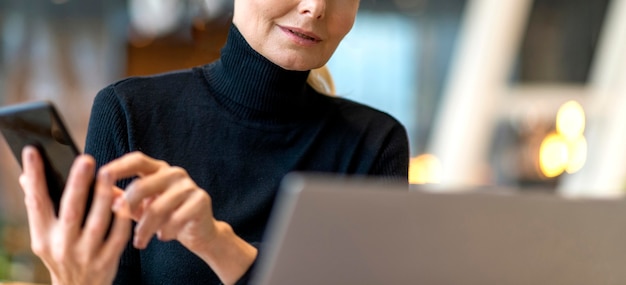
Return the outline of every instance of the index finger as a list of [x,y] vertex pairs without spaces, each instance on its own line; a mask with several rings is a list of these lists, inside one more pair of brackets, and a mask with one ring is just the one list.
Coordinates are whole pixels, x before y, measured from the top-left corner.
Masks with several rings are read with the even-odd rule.
[[167,163],[152,158],[140,152],[136,151],[124,155],[102,166],[99,171],[99,175],[104,175],[110,177],[114,182],[125,178],[129,178],[134,176],[138,176],[140,177],[148,175],[157,171]]
[[[110,162],[100,168],[98,177],[106,177],[114,181],[135,176],[144,177],[151,175],[159,171],[161,168],[170,166],[166,162],[154,159],[140,152],[132,152]],[[131,208],[136,210],[138,205],[143,199],[159,193],[152,192],[159,190],[149,186],[148,189],[153,191],[133,191],[132,189],[137,187],[138,180],[134,180],[127,188],[123,195],[116,194],[116,201],[113,208],[115,212],[122,213],[127,216],[132,212]],[[128,198],[129,192],[132,197]]]
[[42,159],[37,150],[31,146],[27,146],[22,151],[22,155],[23,171],[19,179],[20,185],[24,192],[30,231],[33,237],[37,237],[42,236],[56,219],[55,213],[48,192],[45,174],[44,172]]

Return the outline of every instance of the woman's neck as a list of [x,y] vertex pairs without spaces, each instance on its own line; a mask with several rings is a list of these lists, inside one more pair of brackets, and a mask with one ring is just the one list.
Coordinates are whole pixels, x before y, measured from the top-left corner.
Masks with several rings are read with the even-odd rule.
[[288,108],[292,108],[306,101],[306,93],[311,90],[306,81],[310,71],[292,71],[286,70],[273,63],[254,50],[250,46],[233,24],[230,29],[226,45],[222,50],[220,60],[208,67],[212,69],[207,79],[214,90],[221,96],[245,108],[267,113],[284,112]]

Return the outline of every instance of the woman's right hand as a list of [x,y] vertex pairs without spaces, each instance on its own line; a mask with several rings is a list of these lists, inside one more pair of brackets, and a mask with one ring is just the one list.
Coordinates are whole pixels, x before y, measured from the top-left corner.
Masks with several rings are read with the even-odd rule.
[[95,160],[87,155],[81,155],[75,161],[70,172],[62,198],[58,218],[55,214],[54,209],[48,194],[42,159],[34,147],[25,147],[22,153],[23,171],[19,180],[25,194],[25,202],[29,223],[32,250],[44,263],[50,272],[53,284],[69,285],[74,284],[111,284],[115,276],[121,254],[130,236],[131,223],[129,219],[117,215],[107,238],[105,238],[111,217],[111,206],[114,198],[117,194],[112,179],[102,174],[96,181],[93,202],[85,224],[81,228],[89,188],[95,168]]

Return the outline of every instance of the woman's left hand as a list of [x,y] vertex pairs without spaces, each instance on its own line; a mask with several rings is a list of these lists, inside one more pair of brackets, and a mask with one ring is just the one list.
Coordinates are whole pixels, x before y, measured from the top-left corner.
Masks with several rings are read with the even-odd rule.
[[[52,284],[111,284],[117,271],[120,258],[130,235],[130,219],[116,215],[108,236],[107,231],[111,216],[110,208],[115,195],[112,179],[101,175],[95,182],[92,208],[86,209],[86,202],[96,163],[92,156],[84,155],[77,157],[71,168],[67,182],[61,199],[58,217],[56,216],[47,188],[43,160],[36,148],[29,146],[22,151],[23,171],[19,180],[24,191],[33,253],[39,256],[50,272]],[[83,216],[88,210],[87,218],[82,226]]]
[[151,158],[140,152],[132,152],[107,164],[100,169],[100,173],[112,177],[116,180],[136,176],[135,180],[128,185],[123,196],[116,200],[113,209],[117,212],[127,212],[137,223],[133,243],[135,247],[141,249],[145,248],[154,234],[162,241],[177,240],[191,251],[199,250],[216,236],[217,221],[213,217],[211,199],[207,192],[198,187],[183,168],[172,166],[165,162]]
[[257,249],[235,234],[231,226],[225,222],[216,220],[213,215],[211,198],[206,191],[198,187],[185,170],[179,167],[171,166],[165,162],[151,158],[140,152],[134,152],[125,155],[101,167],[99,175],[110,177],[115,181],[136,176],[137,178],[127,186],[124,194],[116,199],[112,209],[119,214],[125,213],[138,223],[135,228],[133,244],[140,249],[145,249],[154,233],[161,241],[177,240],[184,246],[204,260],[218,276],[224,284],[234,284],[248,269],[254,261],[258,253]]

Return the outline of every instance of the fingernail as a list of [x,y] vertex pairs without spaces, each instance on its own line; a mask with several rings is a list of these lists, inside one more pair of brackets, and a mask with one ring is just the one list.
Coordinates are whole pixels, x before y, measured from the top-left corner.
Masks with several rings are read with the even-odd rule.
[[80,170],[81,172],[85,173],[89,172],[89,163],[87,161],[83,160],[81,161]]
[[108,171],[104,171],[101,169],[98,174],[98,179],[106,183],[112,183],[111,180],[112,180],[111,177],[110,173]]
[[138,249],[142,249],[146,247],[145,242],[138,237],[136,235],[133,240],[133,243],[134,247]]
[[112,206],[112,210],[113,212],[117,212],[121,210],[124,202],[122,197],[119,197],[115,199]]
[[25,147],[26,149],[25,151],[26,155],[26,159],[30,161],[33,161],[34,159],[34,151],[32,151],[32,147],[31,146],[27,146]]
[[125,194],[121,196],[116,198],[113,203],[112,207],[112,211],[123,217],[129,218],[131,215],[130,205],[128,203],[125,198]]

